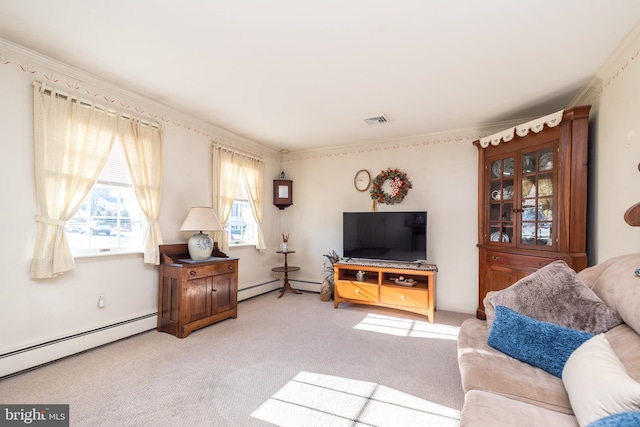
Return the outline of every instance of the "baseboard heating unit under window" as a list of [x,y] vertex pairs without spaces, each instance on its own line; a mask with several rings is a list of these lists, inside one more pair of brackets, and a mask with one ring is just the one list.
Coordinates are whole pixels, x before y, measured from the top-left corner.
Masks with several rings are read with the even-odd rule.
[[97,328],[48,341],[16,350],[0,354],[0,379],[40,366],[44,364],[125,338],[156,328],[157,324],[157,312],[144,315]]

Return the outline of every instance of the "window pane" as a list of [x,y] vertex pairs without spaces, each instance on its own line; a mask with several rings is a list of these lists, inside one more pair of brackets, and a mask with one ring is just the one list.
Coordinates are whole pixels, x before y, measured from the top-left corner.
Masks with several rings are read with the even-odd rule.
[[241,243],[250,244],[255,244],[257,241],[257,227],[250,207],[246,193],[245,185],[241,176],[240,176],[234,202],[232,207],[230,216],[225,227],[230,246]]
[[235,200],[233,204],[232,212],[228,221],[225,227],[230,244],[245,243],[255,243],[257,234],[256,231],[257,229],[248,201]]
[[116,141],[104,170],[77,213],[66,225],[67,239],[73,254],[85,254],[105,252],[134,251],[142,251],[144,219],[133,190],[124,160]]
[[66,227],[68,240],[73,253],[87,253],[121,249],[141,250],[143,233],[143,218],[131,188],[122,188],[110,186],[96,185],[76,215],[68,222]]

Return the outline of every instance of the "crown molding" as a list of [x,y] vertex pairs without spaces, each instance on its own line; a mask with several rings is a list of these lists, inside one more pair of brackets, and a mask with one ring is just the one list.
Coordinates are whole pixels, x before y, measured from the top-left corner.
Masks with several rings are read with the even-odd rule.
[[629,33],[612,53],[590,81],[576,96],[566,108],[582,105],[594,105],[604,90],[611,84],[623,73],[624,73],[630,64],[637,59],[640,53],[640,21]]
[[117,108],[147,119],[156,121],[163,126],[170,125],[210,138],[213,143],[219,143],[251,154],[273,159],[281,163],[299,160],[357,154],[374,151],[406,149],[435,144],[472,141],[511,126],[521,123],[523,119],[493,123],[487,126],[468,129],[461,129],[381,141],[365,141],[349,145],[291,152],[284,154],[181,112],[150,98],[135,92],[124,89],[102,78],[11,42],[0,38],[0,65],[14,65],[34,80],[39,79],[51,87],[63,90],[79,97],[90,99],[94,102]]
[[106,80],[74,67],[55,60],[45,55],[0,38],[0,65],[14,65],[34,80],[40,80],[49,86],[91,101],[97,104],[121,110],[145,119],[158,122],[162,126],[174,126],[208,138],[215,142],[256,155],[279,160],[281,156],[278,152],[235,134],[172,108],[160,102],[135,92],[124,89]]
[[[58,88],[78,96],[91,99],[96,103],[111,106],[159,123],[163,126],[170,125],[210,138],[213,142],[218,143],[253,154],[285,162],[308,159],[359,154],[376,151],[406,149],[435,144],[472,141],[509,127],[517,125],[527,118],[494,123],[486,126],[419,135],[382,141],[365,141],[349,145],[291,152],[284,156],[277,151],[179,111],[160,102],[132,91],[127,90],[82,70],[55,60],[45,55],[0,38],[0,65],[14,65],[34,80],[39,79],[51,87]],[[632,30],[611,55],[587,85],[576,96],[566,108],[581,105],[593,105],[606,87],[610,85],[640,54],[640,22]]]
[[467,142],[470,144],[475,140],[510,127],[514,127],[529,119],[502,121],[479,127],[452,130],[379,141],[365,141],[349,145],[290,152],[282,159],[282,163],[303,160],[308,160],[353,155],[391,150],[413,149],[438,144]]
[[[436,134],[429,134],[379,142],[365,142],[344,147],[336,147],[290,153],[285,161],[289,161],[358,154],[375,151],[412,148],[433,144],[466,141],[472,141],[510,127],[518,125],[527,120],[533,120],[538,117],[532,117],[509,121],[499,122],[476,128],[453,130]],[[583,105],[594,105],[604,90],[628,69],[629,65],[640,56],[640,21],[630,32],[610,55],[588,84],[576,95],[566,108],[570,108]]]

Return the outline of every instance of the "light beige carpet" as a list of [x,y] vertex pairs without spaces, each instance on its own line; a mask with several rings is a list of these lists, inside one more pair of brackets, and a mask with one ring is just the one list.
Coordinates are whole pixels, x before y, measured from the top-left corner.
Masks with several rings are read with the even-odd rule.
[[437,311],[434,325],[428,324],[426,317],[391,309],[343,304],[336,310],[331,302],[322,302],[316,293],[293,294],[288,292],[279,300],[275,291],[239,303],[239,316],[194,332],[186,340],[152,330],[0,381],[0,403],[70,404],[71,426],[358,426],[457,425],[463,399],[456,353],[457,326],[470,315]]

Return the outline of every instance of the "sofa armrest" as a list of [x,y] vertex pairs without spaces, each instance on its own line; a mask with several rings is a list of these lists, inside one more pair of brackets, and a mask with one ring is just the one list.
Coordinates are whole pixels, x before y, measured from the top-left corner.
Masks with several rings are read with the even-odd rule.
[[484,305],[487,324],[487,328],[491,329],[492,323],[495,317],[495,307],[490,300],[491,296],[497,293],[497,291],[489,291],[486,295],[483,301],[483,305]]

